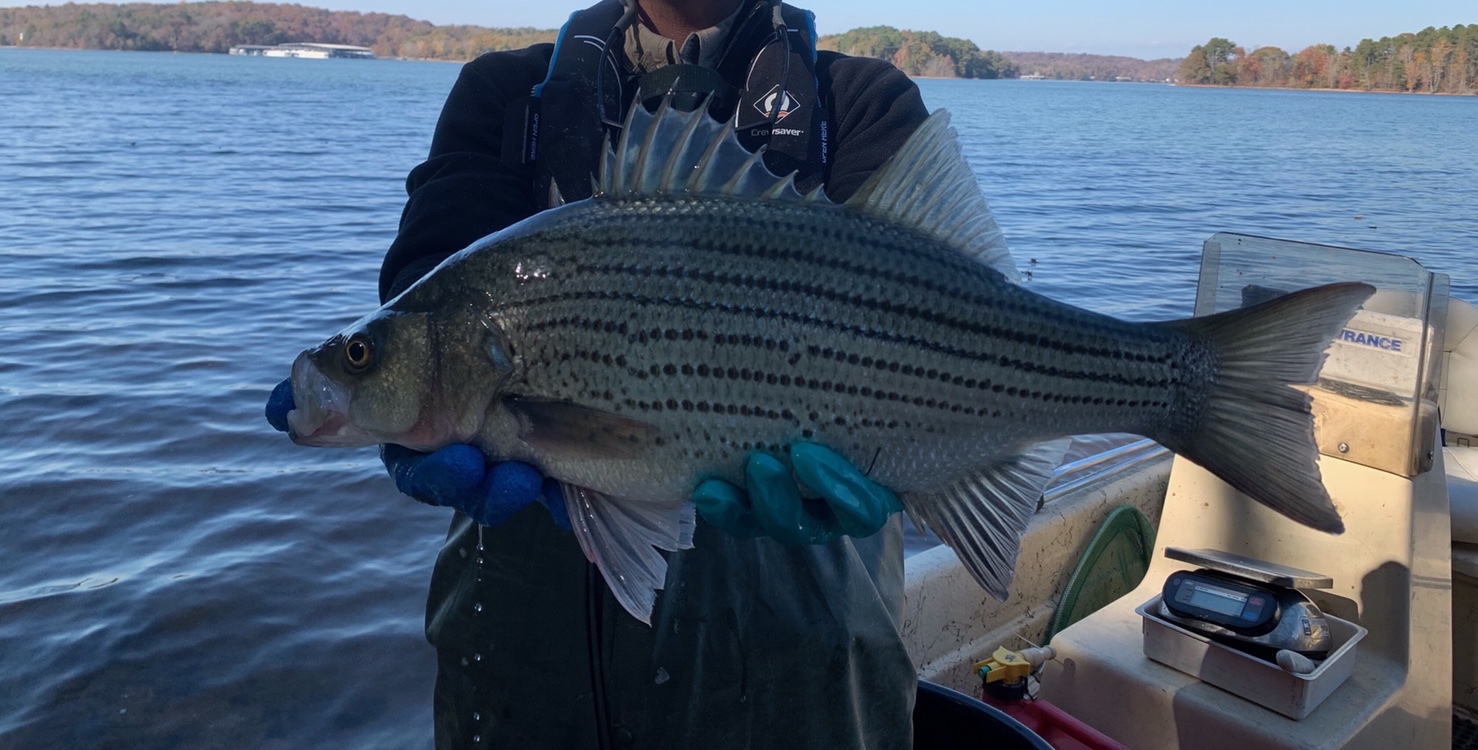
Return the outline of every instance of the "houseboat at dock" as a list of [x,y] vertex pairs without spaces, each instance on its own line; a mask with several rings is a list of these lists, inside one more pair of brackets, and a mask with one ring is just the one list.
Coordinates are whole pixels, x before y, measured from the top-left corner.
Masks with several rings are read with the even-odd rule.
[[338,58],[353,59],[376,59],[373,51],[367,47],[337,44],[313,43],[299,43],[282,44],[273,46],[263,45],[237,45],[228,49],[231,55],[320,59]]

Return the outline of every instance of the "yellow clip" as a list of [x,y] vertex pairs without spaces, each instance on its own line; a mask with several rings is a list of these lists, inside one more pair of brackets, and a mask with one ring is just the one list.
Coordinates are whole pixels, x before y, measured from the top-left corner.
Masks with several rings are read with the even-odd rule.
[[1009,683],[1014,683],[1029,676],[1034,667],[1020,652],[1011,651],[1003,647],[999,647],[990,659],[979,662],[974,665],[976,671],[986,683],[990,683],[1004,680]]

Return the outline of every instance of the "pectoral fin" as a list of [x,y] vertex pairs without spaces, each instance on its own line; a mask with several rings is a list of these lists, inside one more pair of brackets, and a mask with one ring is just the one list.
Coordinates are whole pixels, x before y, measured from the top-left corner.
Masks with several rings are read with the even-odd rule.
[[996,461],[983,471],[958,481],[940,494],[909,496],[905,501],[915,522],[922,521],[942,538],[958,555],[966,568],[983,588],[999,599],[1005,599],[1019,549],[1019,541],[1070,441],[1063,439],[1040,444],[1025,452]]
[[695,524],[695,511],[691,502],[671,503],[653,503],[608,497],[590,489],[563,483],[562,487],[567,511],[578,540],[587,558],[596,565],[619,602],[636,619],[649,625],[657,591],[664,586],[668,562],[658,549],[672,551],[691,548]]
[[645,422],[570,402],[509,396],[502,402],[517,418],[520,426],[519,437],[528,444],[546,455],[575,460],[641,459],[658,434],[657,428]]

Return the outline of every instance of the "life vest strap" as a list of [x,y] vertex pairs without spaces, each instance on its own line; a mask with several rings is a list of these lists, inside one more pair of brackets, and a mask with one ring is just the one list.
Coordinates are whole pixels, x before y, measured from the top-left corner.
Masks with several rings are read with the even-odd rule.
[[731,106],[739,92],[737,88],[729,84],[717,70],[699,65],[680,63],[665,66],[643,76],[639,82],[639,100],[650,109],[664,97],[672,96],[672,106],[681,111],[691,111],[707,98],[714,97],[709,106],[722,111]]

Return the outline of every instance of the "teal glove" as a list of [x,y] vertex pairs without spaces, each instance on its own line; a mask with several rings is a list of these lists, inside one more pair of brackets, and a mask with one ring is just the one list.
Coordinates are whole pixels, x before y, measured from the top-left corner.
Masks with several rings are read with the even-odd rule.
[[[745,465],[746,491],[720,479],[707,480],[699,485],[692,498],[704,520],[735,537],[769,536],[786,545],[823,544],[843,536],[864,537],[877,533],[893,514],[904,509],[893,492],[871,481],[845,458],[815,443],[798,443],[789,451],[794,474],[778,459],[762,452],[751,455]],[[820,495],[821,499],[801,498],[798,482]]]

